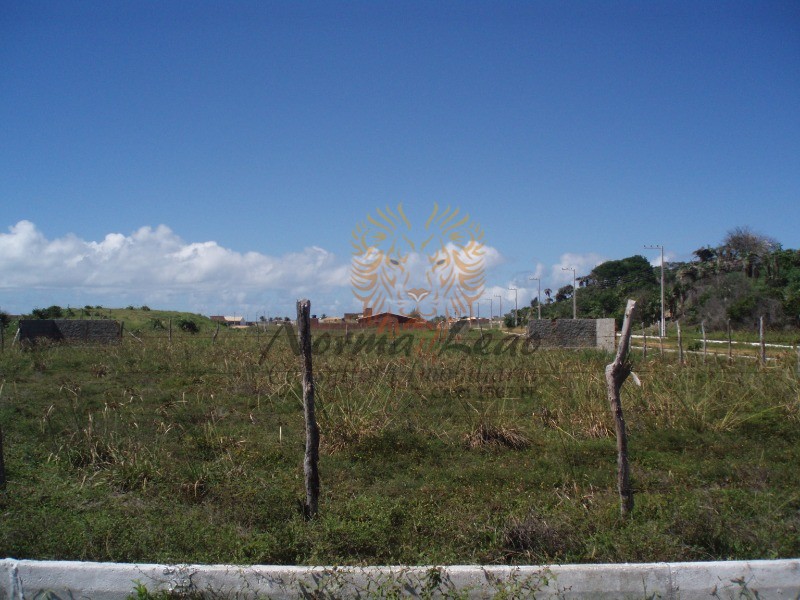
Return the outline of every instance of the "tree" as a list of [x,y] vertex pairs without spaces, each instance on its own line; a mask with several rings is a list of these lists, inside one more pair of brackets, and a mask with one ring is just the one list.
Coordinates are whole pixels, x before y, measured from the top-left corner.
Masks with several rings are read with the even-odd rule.
[[2,310],[0,310],[0,327],[6,328],[10,323],[11,321],[10,315],[6,312]]
[[716,251],[709,247],[704,247],[695,250],[692,254],[697,257],[699,261],[704,263],[709,262],[716,257]]
[[780,244],[772,238],[755,232],[748,227],[736,227],[728,232],[723,242],[721,251],[727,260],[732,262],[746,273],[748,277],[757,278],[760,272],[761,266],[766,262],[769,255],[780,250]]
[[598,285],[607,287],[622,285],[638,287],[645,284],[656,283],[656,277],[653,267],[645,257],[639,254],[619,260],[606,261],[595,267],[587,278],[587,285]]
[[738,226],[728,232],[723,242],[723,248],[730,258],[743,260],[749,255],[763,256],[780,248],[780,244],[772,238],[755,232],[747,226]]
[[546,298],[546,304],[550,304],[552,301],[551,295],[552,293],[552,289],[548,288],[546,288],[542,291],[544,291]]
[[556,294],[555,299],[558,302],[564,301],[571,298],[573,294],[574,290],[573,286],[570,284],[560,287]]

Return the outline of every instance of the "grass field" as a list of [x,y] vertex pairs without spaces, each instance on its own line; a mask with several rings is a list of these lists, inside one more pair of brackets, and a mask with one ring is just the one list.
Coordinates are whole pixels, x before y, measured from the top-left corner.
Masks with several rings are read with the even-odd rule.
[[597,352],[521,352],[497,336],[477,346],[475,336],[460,341],[468,347],[441,348],[428,334],[365,346],[364,340],[318,337],[315,370],[320,428],[322,494],[318,519],[303,520],[303,423],[298,360],[281,332],[223,331],[213,345],[208,328],[198,335],[176,334],[172,339],[143,327],[138,341],[129,336],[118,346],[7,348],[0,356],[0,411],[8,482],[0,494],[0,555],[20,558],[259,564],[428,564],[656,561],[793,557],[800,555],[800,390],[795,353],[773,354],[777,360],[762,368],[754,361],[701,361],[691,355],[687,366],[679,368],[674,355],[631,356],[642,387],[629,380],[622,389],[636,504],[632,517],[621,521],[616,487],[616,449],[603,372],[611,357]]

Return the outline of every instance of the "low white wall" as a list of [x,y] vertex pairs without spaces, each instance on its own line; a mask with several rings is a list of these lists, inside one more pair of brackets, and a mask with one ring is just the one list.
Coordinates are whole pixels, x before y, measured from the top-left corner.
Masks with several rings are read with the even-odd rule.
[[41,598],[87,598],[94,600],[123,600],[134,594],[137,583],[145,586],[150,592],[165,591],[208,594],[212,598],[266,598],[285,599],[301,597],[328,598],[382,598],[396,591],[412,597],[436,588],[440,597],[463,597],[464,591],[473,599],[504,597],[622,599],[660,598],[685,600],[719,598],[797,599],[800,595],[800,559],[764,561],[582,565],[504,567],[500,566],[398,567],[320,567],[164,565],[38,561],[3,559],[0,563],[0,598],[14,600]]

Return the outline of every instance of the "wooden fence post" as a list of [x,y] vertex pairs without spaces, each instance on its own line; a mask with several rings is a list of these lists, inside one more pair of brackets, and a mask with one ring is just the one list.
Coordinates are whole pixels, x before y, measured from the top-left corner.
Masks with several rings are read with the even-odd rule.
[[312,352],[310,318],[310,300],[305,299],[297,301],[297,319],[300,349],[302,358],[302,381],[306,439],[304,467],[306,494],[305,515],[308,520],[317,515],[320,486],[318,467],[319,457],[319,429],[316,421],[314,399],[314,386],[312,364]]
[[728,345],[728,359],[730,365],[733,361],[732,350],[732,341],[731,322],[729,318],[727,321]]
[[764,329],[764,316],[762,315],[759,319],[759,329],[760,351],[760,361],[762,366],[766,364],[766,351]]
[[5,336],[4,332],[5,330],[5,326],[1,321],[0,324],[0,351],[4,351],[4,346],[5,342],[4,341]]
[[2,428],[0,425],[0,487],[4,487],[6,483],[6,474],[4,460],[4,447],[3,449],[4,442],[3,437]]
[[702,340],[703,362],[705,365],[707,353],[707,340],[705,327],[705,323],[703,320],[701,323]]
[[642,322],[643,342],[643,359],[647,359],[647,337],[644,322]]
[[618,458],[618,474],[617,479],[621,505],[621,514],[624,518],[632,512],[634,505],[634,494],[630,479],[628,460],[626,428],[621,404],[620,393],[621,388],[631,371],[631,365],[628,359],[632,322],[632,315],[637,301],[628,299],[625,312],[620,341],[614,361],[606,366],[605,373],[609,400],[612,413],[614,417],[617,442]]
[[676,323],[677,329],[678,351],[679,365],[683,366],[684,362],[684,357],[682,341],[682,335],[681,331],[680,320],[677,320]]
[[214,344],[216,340],[220,330],[220,324],[218,321],[217,324],[215,332],[212,337],[212,345]]
[[168,331],[170,345],[172,342],[172,320],[173,319],[169,318],[168,323]]
[[798,361],[797,364],[797,374],[799,378],[800,376],[800,344],[798,344],[796,348]]

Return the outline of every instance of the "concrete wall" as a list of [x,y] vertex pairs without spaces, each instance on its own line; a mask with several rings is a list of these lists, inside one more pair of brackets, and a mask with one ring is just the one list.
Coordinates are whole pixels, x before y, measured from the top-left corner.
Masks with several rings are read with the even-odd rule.
[[433,586],[436,597],[455,597],[482,600],[495,597],[573,599],[639,600],[646,598],[693,600],[723,598],[797,599],[800,595],[800,559],[693,563],[606,564],[533,566],[298,567],[290,566],[174,565],[59,562],[0,559],[0,600],[19,600],[41,598],[90,598],[94,600],[124,600],[132,596],[137,582],[145,586],[151,594],[163,592],[185,597],[234,598],[240,599],[349,598],[388,597],[390,593],[419,598]]
[[21,342],[33,342],[41,338],[72,343],[115,343],[120,340],[122,332],[121,324],[114,320],[77,320],[57,319],[55,320],[23,320],[19,322]]
[[596,348],[612,352],[615,350],[615,319],[569,319],[539,320],[535,319],[528,322],[528,335],[534,344],[542,348]]

